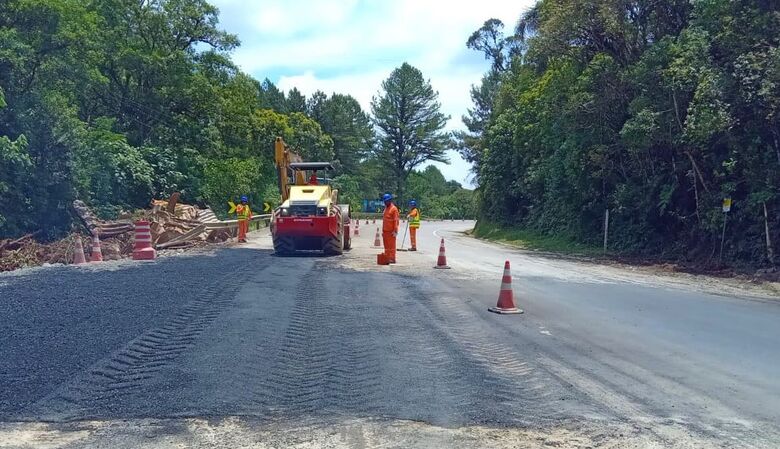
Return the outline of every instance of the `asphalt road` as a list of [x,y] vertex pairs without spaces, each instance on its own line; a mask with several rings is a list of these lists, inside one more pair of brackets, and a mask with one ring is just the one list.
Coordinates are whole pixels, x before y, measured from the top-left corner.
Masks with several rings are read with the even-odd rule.
[[[151,263],[113,262],[91,267],[50,267],[0,276],[0,447],[259,447],[521,447],[779,447],[780,443],[780,301],[747,296],[728,281],[661,276],[649,272],[553,258],[477,241],[462,234],[471,222],[423,223],[419,253],[400,252],[398,266],[375,266],[374,226],[362,226],[353,251],[342,257],[274,257],[268,237],[256,232],[248,246],[229,245],[213,251],[161,258]],[[524,315],[500,316],[486,312],[496,301],[504,260],[511,260],[516,297]],[[433,270],[440,238],[446,238],[449,270]]]

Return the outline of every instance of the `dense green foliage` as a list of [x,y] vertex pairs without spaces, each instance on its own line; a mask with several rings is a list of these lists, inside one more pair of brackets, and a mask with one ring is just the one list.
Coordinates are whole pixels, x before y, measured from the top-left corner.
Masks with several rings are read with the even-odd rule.
[[[73,222],[72,200],[81,199],[106,218],[121,211],[147,206],[152,198],[164,198],[179,190],[183,201],[211,206],[219,214],[225,213],[227,201],[246,193],[253,204],[279,201],[271,148],[278,135],[309,161],[335,161],[334,185],[342,189],[342,198],[357,207],[364,198],[376,198],[384,191],[402,192],[409,173],[427,159],[441,160],[443,152],[440,130],[445,119],[439,114],[435,95],[418,70],[404,64],[398,71],[414,75],[425,101],[409,117],[429,132],[422,143],[412,142],[414,160],[404,161],[401,172],[388,170],[382,147],[377,151],[373,122],[351,95],[315,93],[308,99],[295,88],[285,94],[268,79],[259,82],[236,68],[229,55],[239,44],[236,37],[218,28],[218,10],[203,0],[7,0],[0,3],[0,238],[41,230],[40,237],[53,238],[68,230]],[[440,192],[430,200],[444,201]],[[465,195],[454,187],[450,193]]]
[[442,174],[435,166],[429,165],[424,170],[412,172],[408,179],[407,188],[407,194],[408,198],[417,200],[419,206],[425,218],[453,218],[457,219],[474,218],[476,214],[476,204],[473,191],[465,189],[456,181],[447,181]]
[[[752,266],[775,263],[767,240],[775,244],[780,234],[780,13],[775,2],[752,0],[698,0],[625,1],[541,0],[521,18],[513,34],[505,38],[500,21],[488,21],[468,42],[469,47],[482,51],[494,63],[480,85],[471,89],[474,106],[464,120],[469,131],[460,135],[462,155],[474,163],[480,186],[481,212],[487,220],[598,245],[602,238],[605,210],[610,209],[610,248],[622,252],[717,264],[724,219],[728,219],[723,260]],[[721,211],[721,201],[728,196],[735,202],[727,218]]]
[[[219,214],[228,200],[246,192],[255,204],[278,196],[271,158],[274,137],[280,136],[310,159],[329,160],[334,157],[334,142],[307,113],[306,99],[295,89],[286,96],[268,80],[260,83],[236,69],[228,53],[238,45],[236,37],[217,29],[217,10],[203,0],[169,0],[149,2],[122,0],[11,0],[0,3],[0,84],[3,94],[0,110],[0,238],[42,229],[49,238],[68,229],[71,222],[70,204],[75,197],[84,200],[102,215],[109,216],[121,210],[147,206],[150,200],[181,190],[184,200],[212,206]],[[349,104],[350,96],[339,100]]]

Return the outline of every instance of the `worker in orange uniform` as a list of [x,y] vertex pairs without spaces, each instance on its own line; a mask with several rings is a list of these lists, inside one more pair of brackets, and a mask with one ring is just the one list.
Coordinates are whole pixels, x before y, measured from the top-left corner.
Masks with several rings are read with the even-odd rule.
[[382,228],[383,242],[386,257],[391,264],[396,263],[396,239],[398,234],[400,217],[398,209],[391,199],[393,199],[391,194],[384,194],[382,199],[385,205]]
[[313,170],[309,180],[308,183],[308,185],[318,185],[317,172],[316,170]]
[[245,243],[247,242],[247,234],[249,227],[249,221],[252,217],[252,213],[250,208],[248,204],[248,199],[246,195],[242,195],[240,204],[236,206],[236,211],[238,222],[238,242]]
[[417,208],[417,204],[415,200],[411,200],[409,203],[411,209],[407,215],[407,217],[411,241],[411,246],[410,251],[417,251],[416,245],[417,241],[416,236],[417,230],[420,226],[420,222],[421,218],[419,209]]

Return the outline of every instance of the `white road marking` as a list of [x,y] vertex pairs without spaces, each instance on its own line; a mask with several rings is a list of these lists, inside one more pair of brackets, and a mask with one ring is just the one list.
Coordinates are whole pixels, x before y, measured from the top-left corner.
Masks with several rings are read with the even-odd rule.
[[540,333],[546,335],[551,336],[551,333],[549,331],[545,330],[541,330]]

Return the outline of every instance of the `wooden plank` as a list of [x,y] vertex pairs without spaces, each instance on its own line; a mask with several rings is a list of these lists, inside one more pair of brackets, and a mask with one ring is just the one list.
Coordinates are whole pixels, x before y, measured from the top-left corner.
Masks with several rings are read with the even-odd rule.
[[155,245],[155,247],[160,249],[175,245],[186,241],[195,237],[199,235],[205,231],[205,225],[200,225],[188,232],[172,240],[159,245]]

